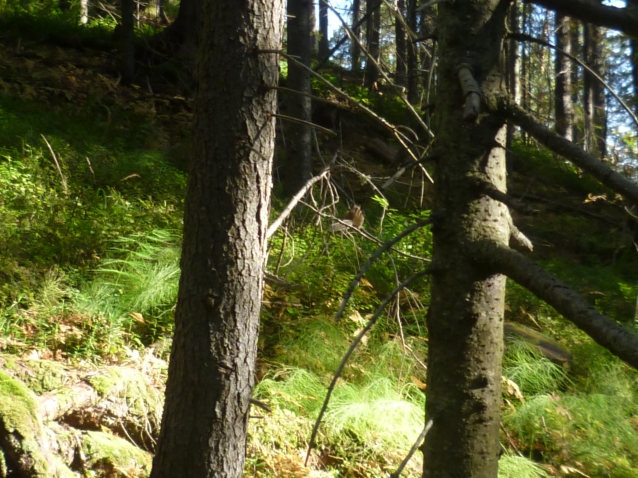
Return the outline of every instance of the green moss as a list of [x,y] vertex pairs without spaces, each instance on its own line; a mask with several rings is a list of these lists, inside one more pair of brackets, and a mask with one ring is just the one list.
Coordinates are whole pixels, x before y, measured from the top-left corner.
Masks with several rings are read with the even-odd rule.
[[146,476],[150,473],[152,459],[150,454],[140,449],[123,439],[107,433],[99,432],[87,432],[83,438],[83,450],[88,460],[87,467],[97,472],[100,476],[104,475],[113,478],[130,478]]
[[15,438],[12,442],[12,447],[17,450],[18,454],[30,456],[33,462],[30,476],[47,478],[55,475],[51,471],[47,458],[42,453],[38,442],[42,432],[42,426],[37,415],[37,404],[35,395],[21,382],[0,371],[0,427]]

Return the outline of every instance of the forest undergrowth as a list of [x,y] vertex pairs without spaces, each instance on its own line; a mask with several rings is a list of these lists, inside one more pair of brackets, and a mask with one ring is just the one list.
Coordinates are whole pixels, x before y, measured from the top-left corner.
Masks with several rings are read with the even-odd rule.
[[[132,352],[152,351],[161,361],[167,361],[178,285],[183,203],[188,155],[190,103],[176,92],[159,94],[119,85],[112,69],[113,53],[62,48],[33,37],[17,38],[15,32],[0,38],[0,63],[4,69],[0,85],[0,350],[5,354],[60,362],[72,367],[78,364],[111,365],[125,362]],[[394,471],[422,430],[426,387],[428,280],[423,279],[398,296],[352,357],[335,387],[308,470],[303,464],[310,433],[333,375],[349,345],[396,282],[423,267],[413,256],[430,257],[431,233],[423,228],[400,242],[391,256],[384,256],[367,273],[352,297],[341,322],[332,320],[350,281],[379,244],[357,234],[331,232],[331,220],[302,205],[270,241],[269,274],[279,279],[266,281],[259,347],[257,397],[273,410],[252,420],[246,476],[385,476]],[[499,477],[516,478],[555,476],[638,477],[638,375],[522,288],[510,283],[507,296],[506,320],[537,330],[572,356],[563,366],[548,360],[539,344],[508,336],[503,383],[502,455]],[[638,289],[638,260],[626,227],[611,227],[595,215],[616,220],[614,205],[603,199],[583,196],[582,191],[593,190],[590,179],[533,145],[520,143],[515,149],[513,188],[532,190],[542,214],[521,220],[521,228],[534,226],[535,258],[585,295],[601,312],[632,326]],[[430,213],[417,208],[402,189],[387,198],[358,178],[338,178],[347,194],[325,214],[342,216],[354,200],[366,211],[366,232],[384,242]],[[361,171],[380,171],[379,165],[359,147],[347,145],[341,156]],[[420,476],[418,453],[403,476]],[[286,203],[276,196],[271,212],[274,220]],[[327,137],[318,139],[327,152],[339,147]],[[317,189],[316,201],[326,200],[325,189]],[[389,112],[397,109],[394,103],[381,105]]]

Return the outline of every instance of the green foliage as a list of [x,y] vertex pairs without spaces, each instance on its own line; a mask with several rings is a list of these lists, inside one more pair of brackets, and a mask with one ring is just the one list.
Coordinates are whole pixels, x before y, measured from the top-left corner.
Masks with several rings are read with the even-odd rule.
[[[638,475],[638,437],[635,431],[635,418],[638,411],[638,398],[635,387],[637,376],[635,372],[617,360],[602,354],[591,361],[587,376],[578,382],[577,389],[570,393],[561,395],[555,393],[541,394],[528,399],[516,412],[508,415],[504,419],[506,425],[515,431],[529,453],[541,452],[543,459],[557,466],[579,464],[583,472],[591,476],[630,477]],[[595,354],[597,350],[590,346],[587,355]]]
[[561,367],[553,363],[541,355],[539,351],[534,348],[529,344],[519,339],[508,340],[507,347],[507,351],[504,357],[503,366],[503,375],[517,384],[525,395],[529,394],[533,395],[541,393],[549,393],[556,390],[560,390],[566,382],[567,376],[566,371]]
[[177,235],[169,231],[155,230],[145,234],[137,234],[129,238],[121,238],[116,241],[117,247],[111,250],[111,255],[116,257],[106,259],[102,261],[95,278],[86,289],[81,291],[76,300],[76,308],[82,313],[92,317],[108,317],[112,322],[121,321],[128,323],[131,318],[139,323],[137,332],[142,339],[152,341],[172,331],[173,308],[176,301],[180,273],[179,260],[181,249],[181,241]]
[[575,165],[555,155],[548,150],[516,143],[512,148],[515,155],[515,170],[525,178],[536,177],[540,179],[554,191],[561,188],[571,192],[579,192],[585,196],[590,193],[595,194],[603,194],[606,190],[600,183],[588,174],[581,174]]
[[498,478],[549,478],[549,476],[543,468],[531,460],[525,457],[508,453],[506,453],[499,459],[499,467]]

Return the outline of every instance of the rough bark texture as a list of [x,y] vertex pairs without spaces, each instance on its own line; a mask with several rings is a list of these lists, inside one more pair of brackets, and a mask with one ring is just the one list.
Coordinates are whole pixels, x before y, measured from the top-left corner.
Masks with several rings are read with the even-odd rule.
[[[352,21],[353,31],[359,40],[361,40],[360,27],[357,25],[359,21],[361,14],[361,0],[353,0],[352,5]],[[359,73],[361,65],[360,61],[360,57],[361,53],[358,43],[354,41],[351,41],[351,69],[354,74]]]
[[553,307],[567,319],[589,335],[592,339],[635,368],[638,368],[638,336],[597,311],[595,307],[583,300],[581,296],[542,268],[521,254],[506,247],[493,243],[484,242],[474,245],[472,249],[477,261],[489,269],[497,271],[506,275],[530,291]]
[[[594,76],[585,71],[584,80],[584,105],[586,120],[586,150],[599,157],[604,157],[606,153],[606,107],[604,86]],[[602,28],[589,24],[585,26],[585,62],[601,78],[605,78],[605,64],[603,56],[603,33]]]
[[[554,93],[556,132],[570,141],[572,137],[573,118],[574,114],[571,99],[571,62],[566,56],[556,51],[555,68],[555,89]],[[560,14],[556,14],[555,27],[555,43],[557,48],[567,53],[571,53],[571,45],[569,33],[570,26],[570,22],[568,18]]]
[[135,40],[134,27],[134,10],[135,4],[134,0],[122,0],[121,5],[121,26],[122,30],[120,43],[122,64],[122,78],[125,84],[132,83],[134,76],[134,67],[135,55],[134,44]]
[[320,0],[319,7],[319,21],[320,29],[319,52],[318,54],[320,59],[327,57],[329,53],[329,31],[328,8],[327,4],[325,0]]
[[[368,15],[366,23],[366,47],[369,55],[378,63],[380,54],[380,4],[375,0],[366,0],[366,14]],[[366,84],[370,89],[376,83],[379,74],[375,65],[366,58],[365,78]]]
[[[416,43],[410,41],[407,46],[407,68],[408,82],[407,86],[408,90],[407,95],[408,101],[412,104],[417,104],[419,100],[419,83],[418,60],[418,52]],[[417,32],[417,11],[416,13],[417,4],[417,0],[408,0],[407,23],[409,29],[413,32]]]
[[461,66],[469,67],[484,92],[500,92],[505,83],[500,68],[508,5],[497,0],[439,4],[439,83],[436,108],[437,142],[441,152],[435,182],[436,200],[433,214],[435,218],[432,296],[428,317],[429,347],[426,411],[426,419],[435,422],[424,444],[424,478],[496,478],[498,469],[500,403],[505,277],[476,266],[463,253],[468,243],[482,239],[506,245],[509,239],[509,213],[504,205],[479,192],[471,179],[479,176],[505,193],[506,188],[504,120],[492,114],[481,114],[476,121],[464,122],[462,118],[464,100],[458,80],[458,71]]
[[[290,197],[299,191],[312,175],[312,128],[307,124],[288,122],[286,126],[287,133],[286,137],[287,165],[284,184],[285,193]],[[305,65],[310,67],[311,39],[311,17],[313,6],[312,0],[288,0],[287,43],[287,53],[294,57]],[[308,123],[312,122],[311,97],[311,76],[309,71],[292,62],[288,62],[288,87],[303,94],[292,94],[287,97],[287,112],[289,116],[299,119]]]
[[162,428],[151,476],[155,478],[242,477],[250,396],[254,382],[254,365],[257,343],[271,183],[271,167],[274,144],[275,124],[271,115],[276,107],[275,87],[278,79],[278,58],[258,51],[280,49],[283,25],[283,0],[246,0],[242,2],[205,2],[199,59],[193,149],[185,209],[184,242],[181,264],[182,268]]

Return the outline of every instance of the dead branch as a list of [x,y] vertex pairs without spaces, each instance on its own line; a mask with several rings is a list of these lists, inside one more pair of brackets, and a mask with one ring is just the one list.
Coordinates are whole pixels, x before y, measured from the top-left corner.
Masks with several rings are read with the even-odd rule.
[[633,367],[638,369],[638,337],[632,332],[600,313],[566,284],[556,278],[540,266],[519,253],[503,245],[490,241],[480,241],[471,245],[468,255],[478,262],[487,266],[496,273],[504,274],[550,305],[566,318],[586,333],[597,343]]
[[498,108],[499,112],[510,119],[542,144],[552,151],[560,155],[593,176],[606,186],[638,204],[638,186],[615,171],[609,166],[594,156],[588,153],[572,142],[553,132],[548,128],[537,121],[534,117],[512,101],[503,101]]
[[279,216],[269,227],[267,231],[266,238],[269,239],[276,231],[290,214],[294,208],[305,195],[312,186],[317,182],[327,176],[329,169],[325,169],[323,172],[307,181],[305,185],[299,190]]
[[422,277],[430,273],[430,268],[426,268],[414,274],[397,286],[384,300],[378,307],[372,317],[366,325],[353,341],[350,347],[344,356],[337,370],[329,387],[321,409],[313,428],[309,442],[305,463],[307,464],[321,421],[326,410],[332,393],[341,374],[347,362],[354,351],[363,338],[374,325],[380,317],[388,303],[402,290],[417,279]]
[[407,228],[390,240],[382,244],[372,255],[353,279],[344,295],[339,308],[335,316],[335,321],[339,321],[354,290],[365,273],[382,254],[392,248],[392,246],[411,233],[431,223],[430,219],[422,220]]

